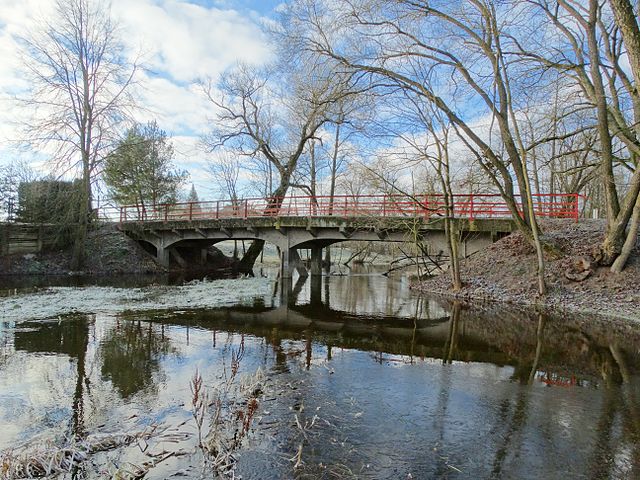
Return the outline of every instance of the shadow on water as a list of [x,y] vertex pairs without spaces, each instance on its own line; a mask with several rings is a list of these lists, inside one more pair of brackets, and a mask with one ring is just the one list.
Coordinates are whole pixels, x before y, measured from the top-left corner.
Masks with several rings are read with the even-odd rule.
[[[168,422],[187,421],[189,413],[175,405],[188,401],[188,379],[196,368],[219,375],[214,366],[222,353],[241,339],[247,346],[247,368],[263,367],[268,373],[273,390],[264,401],[267,421],[257,426],[256,437],[238,466],[246,478],[321,478],[335,472],[366,478],[637,478],[640,473],[640,353],[640,330],[629,324],[580,318],[559,318],[524,310],[474,306],[411,294],[406,280],[365,276],[323,277],[275,282],[272,296],[256,299],[253,305],[210,310],[131,312],[113,317],[77,316],[58,321],[4,323],[0,330],[0,424],[12,424],[0,449],[62,422],[78,437],[105,424],[112,426],[133,412]],[[305,464],[294,473],[289,460],[301,443],[305,449]],[[291,417],[306,426],[314,416],[321,418],[312,434],[302,437]]]

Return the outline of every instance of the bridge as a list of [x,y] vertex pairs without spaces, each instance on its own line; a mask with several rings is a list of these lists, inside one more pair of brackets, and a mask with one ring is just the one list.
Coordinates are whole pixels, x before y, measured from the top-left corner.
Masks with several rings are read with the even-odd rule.
[[[347,241],[424,242],[432,252],[447,251],[444,227],[446,209],[444,196],[435,194],[415,196],[389,194],[385,195],[289,196],[283,198],[256,198],[168,204],[152,206],[130,205],[120,207],[115,213],[120,229],[155,253],[158,261],[168,267],[172,262],[183,263],[181,251],[198,249],[204,263],[209,245],[228,240],[261,240],[275,245],[279,250],[282,276],[287,279],[297,270],[300,276],[320,275],[322,266],[322,250],[336,243]],[[515,224],[505,201],[497,194],[459,194],[453,196],[453,222],[460,239],[462,256],[469,256],[514,230]],[[560,218],[577,221],[579,216],[579,194],[541,194],[534,196],[534,211],[538,217]],[[298,252],[307,248],[312,252],[309,268],[302,261]]]

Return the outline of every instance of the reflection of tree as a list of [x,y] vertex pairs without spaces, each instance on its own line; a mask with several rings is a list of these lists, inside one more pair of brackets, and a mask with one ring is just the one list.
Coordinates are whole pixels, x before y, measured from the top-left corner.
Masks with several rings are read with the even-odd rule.
[[100,346],[100,354],[102,358],[101,374],[103,378],[110,380],[123,398],[127,398],[141,390],[152,386],[155,381],[154,374],[160,370],[160,360],[165,356],[175,351],[171,344],[170,340],[166,337],[151,323],[144,327],[140,321],[121,321],[109,330]]
[[82,437],[84,433],[84,391],[89,389],[89,380],[86,374],[86,357],[89,341],[89,328],[94,318],[86,315],[74,315],[60,321],[40,322],[25,322],[20,325],[26,328],[22,331],[16,332],[14,342],[16,350],[21,350],[33,353],[49,353],[64,354],[76,359],[76,381],[73,396],[71,427],[74,435]]
[[491,478],[501,478],[503,474],[503,470],[505,461],[509,452],[516,458],[520,455],[522,440],[519,436],[527,422],[529,407],[529,402],[530,386],[522,386],[518,392],[512,414],[508,413],[511,408],[511,402],[506,398],[501,404],[500,413],[500,425],[506,425],[507,429],[502,435],[502,443],[496,451],[492,467]]
[[461,306],[460,302],[456,301],[452,304],[449,323],[449,333],[447,337],[447,341],[443,350],[443,363],[447,363],[451,364],[453,361],[454,355],[457,349],[458,343],[458,326],[460,322],[460,318]]

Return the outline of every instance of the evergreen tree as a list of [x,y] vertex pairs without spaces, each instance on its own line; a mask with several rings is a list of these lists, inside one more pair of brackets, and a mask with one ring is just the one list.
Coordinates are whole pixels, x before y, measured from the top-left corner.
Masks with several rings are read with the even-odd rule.
[[176,202],[178,189],[183,185],[188,175],[185,171],[177,170],[173,163],[174,152],[173,147],[165,132],[160,129],[155,121],[144,125],[137,124],[128,130],[124,138],[113,152],[106,157],[104,172],[104,180],[113,199],[120,205],[135,205],[142,210],[162,204]]
[[199,198],[197,192],[193,183],[192,183],[190,192],[187,198],[187,202],[193,203],[197,203],[199,202]]

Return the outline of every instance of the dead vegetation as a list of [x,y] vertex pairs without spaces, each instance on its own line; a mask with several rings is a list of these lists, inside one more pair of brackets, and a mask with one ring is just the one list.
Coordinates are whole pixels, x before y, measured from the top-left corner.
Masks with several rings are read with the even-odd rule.
[[243,339],[238,348],[231,348],[229,366],[223,357],[223,372],[218,384],[206,388],[200,373],[196,371],[190,382],[192,397],[192,413],[198,432],[198,447],[203,457],[203,471],[212,473],[217,476],[234,478],[237,459],[236,453],[242,445],[251,428],[254,417],[259,407],[259,396],[263,394],[264,376],[261,368],[252,374],[239,375],[240,367],[245,352]]
[[109,478],[128,479],[136,479],[144,477],[149,470],[170,457],[181,453],[168,451],[153,452],[148,443],[153,439],[161,442],[178,443],[184,440],[189,435],[155,425],[140,431],[124,433],[100,433],[90,435],[83,439],[73,438],[59,442],[37,439],[11,449],[3,451],[0,455],[0,479],[5,480],[31,479],[48,477],[76,472],[84,463],[90,461],[94,455],[131,446],[137,446],[148,459],[139,465],[126,463],[108,470]]

